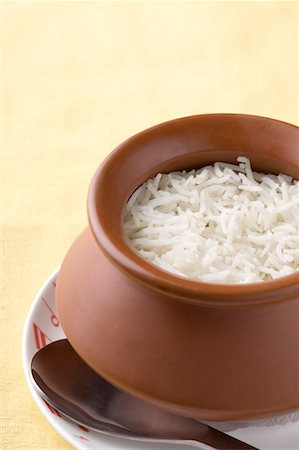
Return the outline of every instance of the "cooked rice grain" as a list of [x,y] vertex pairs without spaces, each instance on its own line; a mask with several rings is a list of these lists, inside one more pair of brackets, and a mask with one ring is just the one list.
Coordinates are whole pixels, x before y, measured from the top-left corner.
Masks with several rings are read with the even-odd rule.
[[253,172],[248,158],[238,157],[238,165],[221,162],[197,170],[159,174],[142,184],[131,196],[126,206],[124,221],[125,230],[132,244],[143,257],[165,270],[187,278],[214,283],[243,283],[264,281],[290,274],[299,269],[299,182],[284,174],[275,175]]

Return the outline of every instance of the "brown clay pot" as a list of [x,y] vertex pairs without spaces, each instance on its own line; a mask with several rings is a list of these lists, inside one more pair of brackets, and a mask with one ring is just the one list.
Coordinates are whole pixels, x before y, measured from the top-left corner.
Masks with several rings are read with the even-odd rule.
[[275,173],[281,172],[299,178],[299,127],[267,118],[244,115],[219,114],[188,117],[168,122],[139,133],[126,141],[110,154],[98,169],[92,181],[88,197],[89,227],[75,241],[64,260],[58,278],[56,296],[59,315],[65,333],[74,348],[92,368],[116,386],[179,414],[207,420],[239,420],[269,416],[299,409],[299,272],[273,281],[241,285],[225,285],[191,281],[167,273],[141,258],[130,245],[123,231],[122,218],[124,206],[132,193],[142,182],[159,172],[196,168],[218,161],[235,162],[238,155],[250,157],[254,170]]

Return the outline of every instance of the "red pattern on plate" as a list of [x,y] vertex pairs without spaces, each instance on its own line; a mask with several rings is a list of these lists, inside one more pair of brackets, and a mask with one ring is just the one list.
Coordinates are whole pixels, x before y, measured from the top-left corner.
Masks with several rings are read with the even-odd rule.
[[74,437],[75,437],[82,440],[89,441],[89,439],[85,437],[80,435],[81,436],[74,435]]
[[[47,343],[52,342],[52,338],[51,340],[38,326],[34,321],[33,323],[33,329],[36,346],[37,350],[39,350],[44,347]],[[46,341],[48,340],[49,342]]]
[[47,302],[43,296],[42,299],[44,303],[48,309],[50,311],[51,315],[50,319],[53,326],[58,327],[59,325],[59,320],[58,318],[52,309]]
[[86,432],[89,432],[90,431],[87,427],[82,425],[78,425],[78,427],[82,430]]
[[43,399],[44,402],[47,406],[51,413],[59,417],[61,417],[60,413],[45,400]]

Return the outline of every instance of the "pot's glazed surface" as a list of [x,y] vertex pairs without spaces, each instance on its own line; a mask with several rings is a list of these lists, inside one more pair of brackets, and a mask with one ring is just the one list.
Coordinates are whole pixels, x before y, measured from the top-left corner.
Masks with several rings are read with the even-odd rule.
[[292,125],[261,117],[238,115],[207,115],[179,119],[147,130],[131,138],[118,147],[104,162],[97,171],[90,187],[88,205],[90,228],[84,231],[73,244],[62,265],[57,284],[56,300],[64,332],[79,355],[107,380],[122,388],[178,413],[208,420],[238,420],[263,417],[299,409],[299,272],[270,282],[241,285],[224,285],[194,282],[164,272],[141,258],[128,243],[122,228],[122,214],[124,206],[132,192],[144,181],[158,172],[196,168],[218,161],[235,162],[238,155],[249,156],[254,170],[276,173],[281,172],[299,178],[299,129]]

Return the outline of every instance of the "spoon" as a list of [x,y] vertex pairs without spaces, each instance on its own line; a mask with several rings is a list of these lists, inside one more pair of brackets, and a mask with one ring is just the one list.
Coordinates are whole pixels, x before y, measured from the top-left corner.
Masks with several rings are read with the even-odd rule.
[[203,443],[211,446],[218,450],[257,450],[257,449],[196,420],[182,417],[167,412],[145,401],[123,392],[107,382],[91,369],[78,355],[71,346],[66,338],[52,343],[39,350],[34,356],[31,362],[31,377],[33,384],[40,395],[61,413],[66,418],[96,431],[129,438],[147,440],[191,440]]

